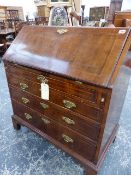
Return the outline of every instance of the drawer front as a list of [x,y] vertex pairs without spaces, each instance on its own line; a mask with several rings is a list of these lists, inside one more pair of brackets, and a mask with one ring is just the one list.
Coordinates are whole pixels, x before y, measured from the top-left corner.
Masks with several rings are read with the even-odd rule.
[[61,143],[65,146],[76,152],[85,158],[92,161],[94,158],[96,150],[96,145],[91,142],[88,141],[78,133],[66,128],[67,127],[62,127],[62,125],[59,125],[55,123],[55,122],[48,118],[43,115],[41,115],[35,111],[28,108],[23,105],[12,100],[14,114],[20,117],[26,121],[27,122],[36,127],[49,136],[54,139]]
[[48,117],[60,123],[65,126],[69,127],[72,129],[77,131],[91,139],[95,141],[99,140],[98,139],[99,134],[100,126],[99,124],[90,120],[86,120],[88,119],[80,115],[74,113],[59,106],[49,102],[50,101],[45,101],[39,98],[28,93],[12,87],[10,87],[11,98],[12,98],[19,102],[24,104],[29,107],[38,111]]
[[86,100],[93,105],[96,106],[102,107],[101,98],[102,100],[102,89],[94,87],[78,81],[69,80],[64,78],[60,77],[47,73],[35,71],[34,70],[25,68],[21,66],[12,66],[8,64],[7,63],[7,68],[9,75],[19,75],[19,78],[22,79],[26,79],[37,83],[41,83],[42,79],[44,81],[48,81],[49,86],[54,89],[59,90],[63,92],[71,94]]
[[[49,101],[61,106],[62,107],[63,107],[70,110],[83,115],[87,117],[95,120],[96,121],[101,122],[101,121],[103,117],[103,113],[101,109],[98,109],[94,107],[90,106],[86,103],[82,99],[74,97],[75,96],[70,96],[67,94],[63,93],[60,91],[55,90],[51,88],[49,90]],[[39,83],[35,83],[24,79],[18,79],[17,77],[13,76],[8,76],[8,80],[9,84],[10,84],[21,89],[22,90],[29,92],[41,98],[41,87]]]

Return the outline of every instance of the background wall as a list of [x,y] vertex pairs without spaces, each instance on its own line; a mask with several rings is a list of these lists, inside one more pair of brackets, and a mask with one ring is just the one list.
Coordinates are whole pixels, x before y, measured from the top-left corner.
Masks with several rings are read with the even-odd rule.
[[[110,6],[110,0],[99,0],[101,1],[95,0],[82,0],[82,4],[86,5],[85,10],[85,16],[89,16],[89,11],[90,7],[101,6]],[[131,9],[131,0],[123,0],[122,10],[124,10]]]
[[[6,5],[10,6],[8,5],[17,6],[22,6],[23,8],[25,16],[26,15],[28,14],[31,19],[35,14],[36,12],[36,8],[33,2],[35,0],[0,0],[0,5]],[[110,0],[99,0],[101,1],[95,0],[82,0],[82,4],[86,5],[85,12],[85,16],[89,16],[89,9],[90,7],[99,6],[110,6]],[[123,3],[122,10],[131,9],[131,0],[123,0]],[[80,0],[75,0],[78,1]]]
[[125,10],[130,9],[131,11],[131,0],[123,0],[122,10]]
[[0,0],[0,6],[3,6],[1,5],[6,6],[22,6],[23,7],[24,15],[29,15],[29,18],[33,18],[36,12],[36,8],[34,4],[34,0]]
[[90,7],[101,6],[109,6],[110,4],[110,0],[98,0],[100,1],[96,0],[82,0],[82,4],[86,5],[85,8],[85,16],[89,16],[89,11]]

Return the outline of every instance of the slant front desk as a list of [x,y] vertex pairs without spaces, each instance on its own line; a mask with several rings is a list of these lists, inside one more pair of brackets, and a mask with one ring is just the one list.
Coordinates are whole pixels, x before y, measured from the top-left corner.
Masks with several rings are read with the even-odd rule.
[[126,72],[127,68],[122,64],[131,41],[130,29],[126,28],[84,28],[72,27],[68,28],[50,27],[40,27],[28,26],[23,28],[16,38],[13,43],[4,56],[4,63],[10,92],[14,114],[12,117],[13,124],[15,129],[20,129],[20,126],[23,125],[38,133],[45,138],[74,157],[85,166],[85,170],[86,175],[96,175],[98,172],[110,145],[114,140],[117,134],[118,124],[128,84],[129,76]]

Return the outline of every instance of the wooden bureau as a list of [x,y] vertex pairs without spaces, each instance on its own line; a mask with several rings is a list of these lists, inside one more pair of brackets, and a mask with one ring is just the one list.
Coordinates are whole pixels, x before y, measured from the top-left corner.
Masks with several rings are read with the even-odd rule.
[[42,136],[77,159],[81,163],[85,166],[85,173],[88,175],[95,175],[98,173],[110,144],[114,141],[117,132],[119,120],[130,77],[129,69],[122,64],[131,41],[130,29],[126,28],[84,28],[71,27],[67,28],[57,27],[39,27],[29,26],[22,29],[9,49],[8,49],[3,58],[8,82],[11,98],[14,114],[12,117],[13,125],[15,129],[20,129],[20,126],[23,125],[38,133]]

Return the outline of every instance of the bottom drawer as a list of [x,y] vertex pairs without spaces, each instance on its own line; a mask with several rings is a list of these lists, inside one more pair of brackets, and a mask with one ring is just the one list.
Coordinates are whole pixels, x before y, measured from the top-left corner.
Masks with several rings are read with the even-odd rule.
[[58,141],[69,148],[73,151],[79,154],[85,158],[92,161],[94,160],[94,158],[96,150],[96,146],[95,144],[91,142],[86,140],[82,135],[66,127],[64,127],[51,120],[44,116],[20,103],[19,103],[14,100],[12,100],[14,114],[20,117],[40,130],[49,136]]

